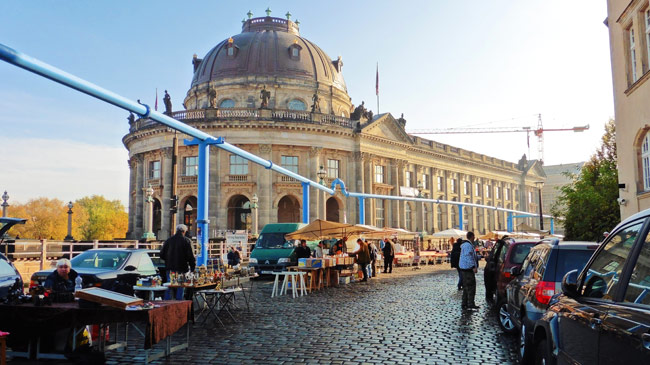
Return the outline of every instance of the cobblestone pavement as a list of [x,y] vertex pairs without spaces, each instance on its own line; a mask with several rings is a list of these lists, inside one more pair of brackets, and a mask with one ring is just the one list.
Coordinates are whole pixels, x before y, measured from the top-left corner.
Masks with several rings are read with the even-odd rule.
[[[225,320],[226,328],[214,323],[192,325],[190,350],[173,353],[168,359],[154,363],[177,364],[186,363],[239,364],[373,364],[421,363],[432,364],[516,364],[516,339],[502,334],[497,324],[493,306],[485,304],[482,271],[477,274],[477,304],[482,308],[473,312],[463,312],[460,308],[461,292],[456,289],[457,273],[449,269],[448,263],[415,270],[408,267],[395,269],[392,274],[385,274],[367,283],[355,283],[327,289],[294,299],[290,295],[271,299],[272,280],[255,280],[250,313],[245,310],[234,311],[237,323]],[[112,351],[107,353],[107,364],[131,363],[145,360],[141,343],[134,343],[124,352]],[[159,343],[154,349],[163,349]]]

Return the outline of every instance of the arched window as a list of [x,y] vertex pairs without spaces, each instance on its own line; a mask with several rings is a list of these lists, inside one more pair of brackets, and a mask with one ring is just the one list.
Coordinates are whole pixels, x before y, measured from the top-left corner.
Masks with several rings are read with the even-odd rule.
[[235,107],[235,103],[234,100],[230,99],[225,99],[221,101],[219,105],[220,108],[233,108]]
[[450,216],[451,221],[449,225],[451,229],[452,228],[458,228],[458,218],[457,211],[458,207],[456,205],[452,205],[451,208],[451,218]]
[[650,132],[647,132],[643,140],[641,147],[642,170],[643,178],[643,190],[650,190]]
[[307,108],[306,104],[302,101],[298,99],[292,99],[288,104],[288,109],[292,110],[305,111]]

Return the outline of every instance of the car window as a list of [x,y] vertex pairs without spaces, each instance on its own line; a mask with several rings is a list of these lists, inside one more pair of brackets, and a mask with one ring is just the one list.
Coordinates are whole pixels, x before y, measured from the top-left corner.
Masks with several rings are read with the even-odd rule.
[[509,261],[513,264],[521,264],[524,260],[530,251],[533,246],[533,244],[517,244],[513,249],[511,254],[510,255]]
[[624,301],[633,303],[650,305],[650,234],[646,239],[640,252],[635,265],[625,294]]
[[617,286],[620,275],[627,257],[642,226],[642,222],[638,222],[622,229],[615,234],[605,245],[606,245],[597,255],[591,265],[588,269],[581,292],[585,297],[600,298],[607,300],[611,300]]
[[525,277],[529,276],[533,269],[535,265],[537,258],[537,251],[531,251],[526,257],[523,264],[522,263],[522,268],[521,272],[523,272]]
[[142,273],[151,272],[155,272],[156,270],[152,261],[148,255],[146,254],[142,254],[140,258],[140,262],[138,266],[138,270]]
[[548,260],[548,257],[550,252],[550,248],[545,248],[539,250],[537,261],[535,264],[534,270],[536,275],[536,279],[540,281],[543,276],[546,268],[546,264]]
[[2,259],[0,259],[0,276],[11,276],[16,275],[16,273],[13,267],[6,261]]
[[589,260],[595,251],[590,249],[591,250],[558,250],[556,268],[555,272],[549,272],[549,276],[553,276],[552,280],[556,282],[561,282],[566,273],[572,270],[576,270],[581,271],[584,266]]
[[124,262],[128,257],[130,253],[129,252],[111,251],[85,251],[71,260],[72,268],[97,268],[116,269],[122,266]]
[[498,258],[498,264],[504,263],[505,257],[509,247],[509,242],[508,244],[507,242],[503,244],[500,250]]

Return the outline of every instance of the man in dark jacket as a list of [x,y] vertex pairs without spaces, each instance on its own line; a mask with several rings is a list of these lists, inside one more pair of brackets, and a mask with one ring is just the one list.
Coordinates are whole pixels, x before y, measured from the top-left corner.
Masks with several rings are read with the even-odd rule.
[[[187,226],[183,224],[179,224],[176,228],[176,234],[165,241],[160,252],[160,258],[164,260],[165,262],[167,277],[167,281],[170,282],[170,275],[172,271],[181,274],[185,274],[188,270],[194,271],[196,263],[192,248],[190,239],[184,236],[187,231]],[[175,297],[178,301],[183,299],[183,288],[177,288]],[[165,295],[165,299],[171,299],[171,294],[168,290]]]
[[450,256],[451,267],[457,269],[459,279],[457,284],[458,290],[462,290],[462,275],[461,271],[459,267],[459,262],[461,249],[461,245],[464,241],[459,237],[456,242],[453,244],[452,249]]
[[310,258],[311,256],[311,251],[309,247],[307,245],[306,240],[302,239],[304,240],[300,240],[300,246],[296,248],[295,253],[296,251],[296,257],[297,259],[304,258]]
[[362,240],[358,238],[357,243],[359,245],[359,249],[353,253],[357,256],[357,262],[359,266],[363,273],[363,280],[364,282],[368,281],[368,277],[367,266],[371,260],[369,250],[367,244]]
[[384,242],[384,247],[382,248],[384,259],[384,269],[383,273],[392,273],[393,262],[394,258],[394,249],[393,245],[389,239],[385,237]]

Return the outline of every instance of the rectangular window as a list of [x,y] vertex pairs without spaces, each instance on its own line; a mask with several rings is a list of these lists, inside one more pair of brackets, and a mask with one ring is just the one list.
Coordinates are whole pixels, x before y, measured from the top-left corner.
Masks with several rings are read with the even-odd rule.
[[376,199],[375,202],[376,206],[375,217],[375,226],[378,227],[383,228],[384,226],[384,201],[380,199]]
[[281,156],[281,166],[286,169],[297,174],[298,174],[298,156]]
[[197,176],[198,174],[198,157],[196,156],[191,156],[189,157],[184,157],[183,163],[184,167],[183,169],[184,173],[184,176]]
[[378,165],[376,165],[375,168],[375,183],[384,183],[385,179],[384,178],[384,166]]
[[528,194],[528,203],[532,203],[533,201],[532,195],[532,191],[529,191]]
[[422,178],[423,188],[425,190],[426,190],[430,189],[430,185],[429,176],[428,174],[423,174]]
[[485,185],[485,197],[487,198],[491,198],[491,186],[489,185]]
[[158,179],[160,178],[161,168],[161,162],[158,160],[154,161],[150,161],[149,166],[149,178],[152,179]]
[[636,60],[635,37],[634,28],[629,28],[628,32],[629,40],[629,46],[630,70],[632,78],[632,84],[637,80],[637,65]]
[[444,186],[445,184],[444,177],[440,176],[438,176],[437,181],[437,187],[438,191],[443,192],[445,191]]
[[464,194],[466,195],[470,194],[470,182],[468,181],[464,181]]
[[475,195],[476,197],[480,197],[481,193],[481,188],[479,183],[475,183]]
[[643,157],[643,164],[644,186],[644,190],[650,190],[650,155],[647,155]]
[[413,172],[407,171],[405,175],[405,186],[408,187],[413,187]]
[[456,179],[452,179],[450,180],[451,188],[451,192],[453,193],[457,193],[457,186]]
[[506,188],[505,191],[505,200],[510,200],[510,188]]
[[339,160],[329,159],[328,158],[327,165],[327,177],[332,179],[339,178]]
[[235,155],[230,155],[230,175],[247,175],[248,173],[248,161],[242,157]]
[[497,186],[496,189],[496,199],[501,199],[501,187]]

